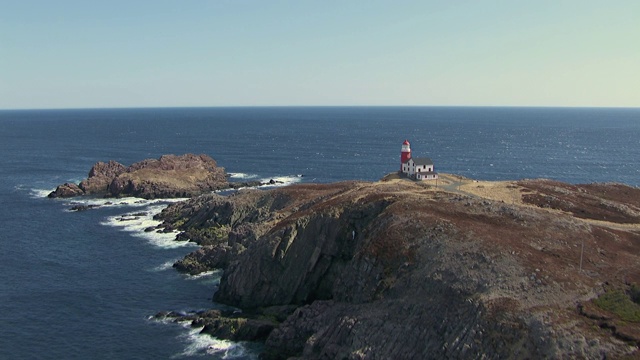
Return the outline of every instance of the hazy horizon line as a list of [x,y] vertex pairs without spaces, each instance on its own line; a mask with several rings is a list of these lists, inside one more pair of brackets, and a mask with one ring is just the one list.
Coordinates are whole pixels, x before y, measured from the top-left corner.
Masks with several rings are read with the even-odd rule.
[[131,106],[99,107],[44,107],[40,108],[36,107],[32,108],[0,108],[0,111],[43,111],[66,110],[116,110],[171,109],[203,109],[226,108],[513,108],[568,109],[640,109],[640,106],[584,106],[566,105],[562,106],[554,105],[211,105],[204,105],[200,106]]

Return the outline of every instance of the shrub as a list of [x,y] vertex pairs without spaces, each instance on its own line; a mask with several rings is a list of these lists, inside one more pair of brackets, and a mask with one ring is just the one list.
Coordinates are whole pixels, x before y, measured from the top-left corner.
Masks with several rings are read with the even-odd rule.
[[639,286],[636,284],[632,284],[630,290],[630,294],[631,300],[637,304],[640,304],[640,286]]
[[610,312],[620,317],[622,320],[632,322],[640,322],[640,305],[632,301],[630,297],[622,291],[618,290],[609,291],[594,300],[595,304],[602,309]]

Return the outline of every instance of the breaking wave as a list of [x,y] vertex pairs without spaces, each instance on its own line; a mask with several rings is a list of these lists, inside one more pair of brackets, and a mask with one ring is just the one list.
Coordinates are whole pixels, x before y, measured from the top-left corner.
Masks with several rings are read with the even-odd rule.
[[[55,190],[56,189],[30,189],[29,194],[30,192],[30,197],[35,198],[46,198],[51,192]],[[22,189],[20,187],[16,187],[17,191],[18,190]]]
[[159,272],[171,269],[173,268],[173,264],[180,259],[177,258],[175,259],[169,260],[160,265],[157,266],[152,268],[151,271],[158,272]]
[[219,276],[221,275],[221,271],[219,270],[211,270],[213,271],[208,271],[204,272],[194,275],[186,275],[188,276],[187,279],[189,280],[193,280],[200,279],[208,277]]
[[238,172],[239,173],[228,173],[229,177],[233,179],[253,179],[258,178],[258,175],[254,174],[250,174]]
[[[303,178],[303,175],[289,175],[287,176],[279,176],[275,177],[263,178],[258,179],[261,184],[262,185],[243,187],[229,190],[229,189],[213,191],[216,193],[226,195],[235,192],[236,190],[247,189],[266,189],[285,186],[301,182]],[[256,180],[258,175],[255,176]],[[249,175],[253,177],[254,175]]]
[[222,275],[222,270],[216,268],[216,270],[204,272],[196,275],[185,275],[187,280],[193,281],[193,280],[197,281],[202,284],[216,288],[219,286]]
[[159,199],[149,200],[142,198],[134,197],[112,198],[90,198],[77,197],[65,199],[65,205],[70,206],[81,205],[99,207],[142,207],[160,204],[163,208],[167,206],[167,204],[187,200],[186,198],[164,199]]
[[300,175],[289,175],[287,176],[281,176],[269,178],[264,178],[260,180],[262,183],[266,184],[260,187],[274,187],[285,186],[301,182],[304,176]]
[[198,356],[203,356],[208,355],[223,359],[240,359],[253,358],[257,359],[257,356],[251,356],[251,358],[242,344],[243,343],[236,343],[226,340],[220,340],[209,335],[200,333],[204,327],[191,328],[187,322],[182,325],[189,328],[188,333],[180,336],[187,344],[183,352],[174,356],[174,358]]
[[136,211],[119,215],[107,217],[105,221],[101,222],[102,225],[116,227],[126,232],[130,232],[132,236],[144,239],[149,243],[157,247],[167,249],[189,246],[198,246],[188,241],[176,241],[177,231],[165,232],[156,228],[162,222],[152,218],[166,207],[166,204],[157,202],[149,205],[141,211]]

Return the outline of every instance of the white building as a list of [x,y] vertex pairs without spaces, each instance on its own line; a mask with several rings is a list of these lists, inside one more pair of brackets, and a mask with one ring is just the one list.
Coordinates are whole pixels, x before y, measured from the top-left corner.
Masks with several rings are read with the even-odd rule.
[[434,180],[438,178],[438,175],[435,171],[433,161],[429,158],[424,157],[420,158],[412,158],[410,146],[408,140],[405,140],[402,146],[401,155],[401,172],[412,179],[421,180]]

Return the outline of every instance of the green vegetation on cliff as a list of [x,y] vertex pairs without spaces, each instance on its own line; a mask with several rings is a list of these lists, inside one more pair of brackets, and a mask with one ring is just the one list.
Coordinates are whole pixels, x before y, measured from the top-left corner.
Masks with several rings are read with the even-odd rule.
[[640,304],[633,301],[630,295],[620,290],[613,290],[607,292],[594,300],[595,304],[602,309],[610,312],[618,316],[622,320],[632,322],[640,322]]

